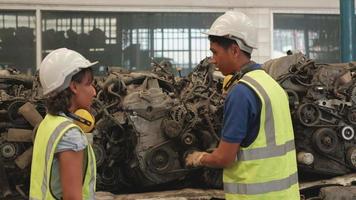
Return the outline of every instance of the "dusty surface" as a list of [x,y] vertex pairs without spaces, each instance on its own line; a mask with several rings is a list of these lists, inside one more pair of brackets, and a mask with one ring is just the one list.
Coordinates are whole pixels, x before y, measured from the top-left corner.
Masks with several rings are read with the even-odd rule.
[[356,173],[351,173],[353,174],[350,174],[333,178],[324,180],[321,180],[317,181],[300,183],[300,190],[308,189],[309,188],[325,186],[332,185],[349,186],[356,182]]
[[211,190],[193,189],[184,189],[180,190],[176,190],[160,192],[152,192],[136,194],[115,195],[111,193],[107,192],[97,192],[96,195],[96,199],[99,200],[152,200],[156,199],[165,200],[201,200],[220,199],[224,199],[224,194],[222,190],[215,190],[209,189]]

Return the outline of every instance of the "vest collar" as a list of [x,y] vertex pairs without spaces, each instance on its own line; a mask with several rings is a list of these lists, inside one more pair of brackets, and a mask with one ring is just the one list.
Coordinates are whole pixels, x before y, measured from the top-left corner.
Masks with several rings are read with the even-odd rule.
[[227,83],[224,88],[224,90],[228,91],[231,86],[234,85],[235,81],[237,81],[241,79],[245,74],[251,71],[256,70],[256,65],[259,65],[253,61],[251,61],[241,67],[240,71],[238,71],[234,72],[232,77]]

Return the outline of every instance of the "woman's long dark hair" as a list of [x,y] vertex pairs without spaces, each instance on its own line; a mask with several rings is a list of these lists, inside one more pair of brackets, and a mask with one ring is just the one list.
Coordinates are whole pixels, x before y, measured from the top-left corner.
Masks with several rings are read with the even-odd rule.
[[[69,87],[54,96],[51,96],[46,99],[45,102],[47,108],[47,112],[52,115],[57,115],[62,112],[65,113],[67,112],[71,105],[71,99],[73,95],[73,93]],[[86,73],[90,73],[91,76],[93,76],[92,70],[89,66],[89,68],[85,68],[79,72],[74,75],[71,80],[77,83],[81,83],[85,77]]]

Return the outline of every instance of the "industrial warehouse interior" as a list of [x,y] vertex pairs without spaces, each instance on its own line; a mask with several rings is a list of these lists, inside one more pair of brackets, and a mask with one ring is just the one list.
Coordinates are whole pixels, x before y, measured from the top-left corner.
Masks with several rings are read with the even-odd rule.
[[0,0],[0,199],[16,200],[65,199],[132,200],[230,200],[234,199],[261,200],[351,200],[356,199],[356,25],[354,0],[283,0],[222,0],[218,1],[204,0],[147,0],[94,0],[88,1],[50,0]]

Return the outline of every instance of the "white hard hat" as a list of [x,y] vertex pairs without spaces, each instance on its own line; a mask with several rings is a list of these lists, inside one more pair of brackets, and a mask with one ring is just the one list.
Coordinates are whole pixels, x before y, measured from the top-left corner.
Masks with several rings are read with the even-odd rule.
[[48,95],[53,92],[59,92],[67,88],[71,82],[72,76],[79,72],[82,69],[90,67],[96,64],[98,62],[90,62],[80,54],[78,52],[65,48],[61,48],[53,51],[44,58],[40,65],[39,70],[39,76],[40,80],[43,90],[43,95]]
[[241,49],[251,54],[253,49],[257,49],[257,31],[250,18],[243,13],[238,11],[232,10],[233,11],[228,11],[224,14],[216,19],[212,25],[209,31],[204,34],[215,36],[219,36],[224,37],[235,40]]

